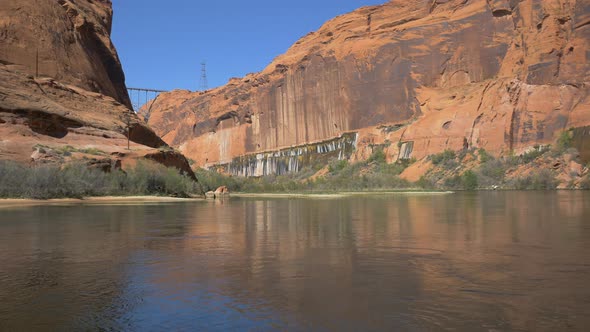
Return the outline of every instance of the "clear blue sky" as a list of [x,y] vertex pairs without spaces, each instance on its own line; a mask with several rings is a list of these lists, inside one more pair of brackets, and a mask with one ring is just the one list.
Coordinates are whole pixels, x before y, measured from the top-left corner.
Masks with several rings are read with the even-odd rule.
[[381,4],[387,0],[301,0],[297,1],[255,0],[251,1],[237,0],[222,1],[170,0],[113,0],[114,18],[112,37],[121,59],[126,76],[127,86],[168,90],[178,88],[196,90],[200,83],[200,63],[206,60],[209,88],[222,85],[232,77],[241,77],[248,73],[260,71],[277,56],[283,53],[297,40],[309,32],[317,30],[325,21],[363,6]]

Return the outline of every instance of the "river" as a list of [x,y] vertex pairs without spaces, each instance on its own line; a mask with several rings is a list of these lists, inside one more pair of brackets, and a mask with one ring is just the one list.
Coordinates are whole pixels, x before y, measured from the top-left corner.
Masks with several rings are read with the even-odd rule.
[[125,204],[62,204],[0,208],[0,331],[223,331],[228,330],[355,331],[588,331],[590,327],[590,192],[481,192],[477,193],[369,195],[342,197],[262,198],[236,198],[214,201]]

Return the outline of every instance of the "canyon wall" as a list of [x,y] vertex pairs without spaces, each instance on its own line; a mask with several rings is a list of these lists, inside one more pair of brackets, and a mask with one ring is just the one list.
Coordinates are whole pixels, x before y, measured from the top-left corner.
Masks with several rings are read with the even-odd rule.
[[229,163],[236,159],[333,139],[347,133],[358,134],[357,148],[351,159],[367,158],[376,145],[385,147],[388,159],[419,158],[448,149],[483,148],[496,155],[521,152],[535,145],[552,143],[565,129],[590,126],[590,105],[588,80],[590,73],[590,2],[577,0],[393,0],[380,6],[362,8],[329,21],[318,30],[303,37],[261,72],[230,80],[225,86],[204,92],[175,91],[160,95],[149,108],[149,124],[166,142],[178,148],[199,166],[208,167]]
[[167,144],[158,136],[131,110],[123,72],[115,49],[110,39],[112,16],[112,3],[107,0],[1,0],[0,5],[0,160],[11,160],[34,165],[45,163],[63,163],[73,160],[82,160],[93,166],[106,170],[133,165],[138,158],[147,158],[169,166],[174,166],[194,177],[187,160],[179,153],[166,148]]
[[67,0],[45,0],[41,1],[25,0],[1,0],[0,5],[0,62],[6,65],[12,65],[20,71],[54,78],[58,81],[80,87],[86,90],[109,96],[130,108],[130,101],[126,88],[124,74],[114,46],[110,38],[113,12],[110,0],[79,1]]

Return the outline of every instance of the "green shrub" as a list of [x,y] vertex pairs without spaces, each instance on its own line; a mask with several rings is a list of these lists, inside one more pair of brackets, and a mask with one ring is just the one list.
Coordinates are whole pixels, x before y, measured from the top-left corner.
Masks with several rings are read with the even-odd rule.
[[456,156],[459,161],[461,161],[468,155],[474,156],[474,152],[476,151],[472,148],[470,149],[463,149],[457,152]]
[[533,187],[532,189],[539,190],[551,190],[556,188],[559,182],[556,180],[554,172],[547,169],[542,169],[534,174],[532,183]]
[[107,153],[99,149],[95,148],[76,148],[72,146],[68,145],[56,147],[50,147],[45,145],[37,144],[33,146],[33,150],[38,150],[43,153],[45,153],[48,151],[52,151],[59,155],[66,156],[70,156],[76,152],[93,155],[106,155]]
[[558,183],[553,172],[546,169],[542,169],[529,175],[524,177],[520,177],[513,180],[512,186],[516,189],[523,190],[551,190],[556,188]]
[[57,151],[57,152],[65,155],[71,155],[72,152],[77,152],[77,149],[69,145],[65,145],[67,146],[62,146],[54,149]]
[[501,160],[507,168],[508,167],[512,167],[520,165],[522,160],[520,157],[521,156],[517,156],[512,153],[510,155],[504,156],[501,159]]
[[527,164],[533,161],[544,154],[547,151],[541,147],[537,146],[535,148],[531,150],[526,152],[520,156],[520,160],[522,164]]
[[371,162],[380,163],[385,163],[386,161],[386,155],[383,149],[383,148],[380,147],[375,149],[370,157],[368,158],[367,163],[373,163]]
[[480,148],[478,151],[479,159],[481,163],[486,163],[493,159],[493,157],[487,153],[487,152],[484,148]]
[[242,187],[241,179],[239,178],[224,175],[219,173],[215,171],[211,171],[199,168],[194,171],[196,176],[204,191],[214,191],[221,186],[227,186],[230,191],[241,191]]
[[478,186],[478,180],[477,176],[473,171],[469,170],[468,169],[461,177],[461,182],[463,189],[468,190],[475,190]]
[[557,150],[562,152],[573,146],[573,138],[570,132],[571,131],[565,131],[560,134],[556,143],[556,148]]
[[41,199],[73,197],[78,198],[92,196],[123,195],[154,195],[187,196],[201,193],[198,184],[188,177],[180,174],[175,168],[168,168],[150,161],[138,161],[137,166],[126,173],[119,171],[105,173],[97,169],[93,169],[82,163],[72,163],[60,167],[56,165],[42,165],[34,167],[28,167],[9,161],[0,161],[0,197],[9,198],[34,198]]
[[476,169],[474,171],[477,176],[478,182],[478,186],[484,188],[488,188],[496,186],[503,186],[505,181],[506,171],[506,166],[501,160],[493,159],[483,164],[482,164]]
[[456,153],[453,151],[448,149],[438,154],[431,155],[430,158],[432,162],[434,165],[438,165],[449,161],[454,161],[456,158]]
[[83,154],[98,155],[106,155],[106,152],[96,148],[84,148],[82,149],[78,149],[78,152],[85,153]]
[[409,165],[409,164],[403,161],[399,161],[401,162],[397,162],[389,164],[380,164],[377,169],[376,167],[375,173],[379,173],[384,174],[396,176],[401,174]]
[[532,177],[528,176],[524,177],[519,177],[513,180],[512,183],[511,187],[518,190],[531,190],[532,188]]
[[462,189],[461,187],[462,181],[461,177],[462,176],[456,175],[454,176],[453,176],[445,178],[443,185],[445,188],[452,189]]
[[490,178],[496,181],[503,181],[505,177],[506,170],[506,166],[502,161],[498,160],[489,160],[485,163],[484,163],[478,168],[478,172],[482,175]]
[[469,170],[460,175],[456,175],[449,177],[445,178],[443,185],[446,189],[467,190],[473,190],[477,189],[478,185],[478,179],[476,174],[473,171]]
[[346,160],[338,160],[330,163],[328,167],[328,171],[331,173],[336,173],[342,170],[348,166],[348,161]]
[[435,186],[433,182],[428,178],[425,176],[421,176],[419,180],[415,183],[419,188],[426,189],[433,189]]

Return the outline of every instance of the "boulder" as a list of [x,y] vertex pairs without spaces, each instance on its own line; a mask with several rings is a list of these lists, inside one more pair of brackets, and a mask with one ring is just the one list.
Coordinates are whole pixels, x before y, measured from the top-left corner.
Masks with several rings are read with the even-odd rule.
[[216,189],[215,193],[218,198],[221,195],[229,195],[229,189],[225,186],[220,186],[220,187]]

